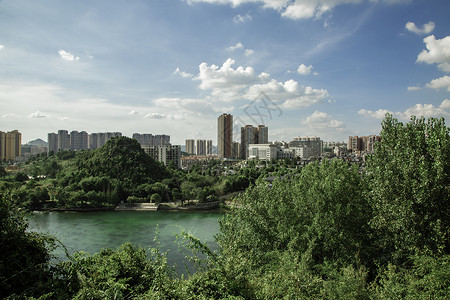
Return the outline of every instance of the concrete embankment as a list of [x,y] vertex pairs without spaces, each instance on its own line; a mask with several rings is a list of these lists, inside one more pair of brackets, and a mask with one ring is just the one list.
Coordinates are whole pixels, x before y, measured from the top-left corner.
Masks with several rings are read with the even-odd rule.
[[117,211],[154,211],[158,210],[159,206],[159,204],[151,203],[138,203],[132,204],[122,203],[124,204],[120,204],[114,209]]

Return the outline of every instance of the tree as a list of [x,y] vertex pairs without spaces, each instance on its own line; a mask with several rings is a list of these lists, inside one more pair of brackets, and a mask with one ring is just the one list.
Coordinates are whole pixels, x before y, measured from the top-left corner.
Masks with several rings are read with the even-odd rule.
[[5,195],[0,198],[0,247],[1,251],[0,260],[0,297],[3,298],[15,294],[17,298],[27,296],[39,296],[45,294],[45,284],[51,276],[49,266],[50,252],[54,247],[55,243],[54,239],[48,236],[27,231],[28,224],[23,215],[10,204]]
[[7,172],[3,166],[0,166],[0,177],[5,177],[7,174]]
[[152,195],[150,199],[152,203],[158,204],[160,203],[162,199],[160,195],[156,193]]
[[371,225],[378,235],[378,243],[381,250],[380,255],[386,260],[392,258],[399,263],[405,262],[408,257],[416,252],[428,251],[435,254],[449,253],[450,221],[450,143],[449,128],[445,126],[444,119],[428,119],[412,117],[410,123],[404,124],[395,119],[390,114],[382,121],[381,142],[377,144],[375,153],[369,158],[367,168],[367,179],[370,189],[369,196],[374,213]]

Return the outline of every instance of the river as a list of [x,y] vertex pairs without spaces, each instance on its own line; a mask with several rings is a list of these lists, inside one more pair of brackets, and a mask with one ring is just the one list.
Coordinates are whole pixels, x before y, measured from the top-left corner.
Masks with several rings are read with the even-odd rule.
[[[119,212],[91,212],[87,213],[61,212],[36,212],[29,218],[30,230],[39,232],[48,233],[55,236],[64,244],[71,254],[76,251],[83,251],[91,253],[96,253],[102,249],[109,248],[115,249],[125,242],[130,242],[146,249],[157,246],[154,240],[157,233],[161,251],[168,251],[168,263],[175,266],[178,272],[185,273],[185,252],[179,250],[178,242],[175,235],[183,230],[190,233],[204,242],[213,250],[218,249],[214,237],[219,231],[218,218],[224,214],[217,211],[191,211],[187,212],[173,211],[123,211]],[[59,261],[66,259],[62,247],[53,253]]]

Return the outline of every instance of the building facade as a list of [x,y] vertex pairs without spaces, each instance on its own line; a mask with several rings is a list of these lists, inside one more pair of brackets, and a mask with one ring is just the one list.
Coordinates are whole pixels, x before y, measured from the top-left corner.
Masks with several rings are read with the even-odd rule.
[[196,143],[196,155],[201,156],[207,155],[206,154],[206,140],[197,140]]
[[209,155],[213,155],[213,153],[212,140],[207,140],[206,143],[206,154]]
[[185,143],[186,151],[189,155],[194,155],[195,153],[195,140],[193,139],[186,139]]
[[350,136],[349,139],[348,146],[347,146],[349,151],[353,153],[360,154],[358,153],[366,152],[373,153],[375,149],[375,145],[376,143],[381,141],[381,137],[376,135],[371,135],[369,136],[360,137],[356,136]]
[[218,158],[232,158],[233,134],[233,115],[225,113],[218,117]]
[[0,131],[0,161],[6,161],[15,160],[16,158],[21,156],[21,146],[22,134],[17,130],[8,132],[4,132]]
[[167,166],[172,161],[177,169],[181,167],[181,145],[165,145],[163,146],[144,146],[142,147],[145,152],[154,159],[162,163]]
[[250,144],[248,147],[249,156],[247,157],[250,159],[268,160],[267,161],[278,159],[279,146],[275,144]]

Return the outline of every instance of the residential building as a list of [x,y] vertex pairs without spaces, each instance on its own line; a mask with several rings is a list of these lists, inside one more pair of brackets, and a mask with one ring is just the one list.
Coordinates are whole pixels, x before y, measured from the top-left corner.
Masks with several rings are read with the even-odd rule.
[[70,149],[73,150],[84,150],[88,149],[88,133],[85,131],[80,132],[76,131],[72,131],[70,134]]
[[21,144],[22,134],[17,130],[7,132],[0,132],[0,161],[8,160],[15,160],[16,158],[21,156]]
[[196,155],[197,155],[201,156],[206,155],[206,140],[197,140],[196,143]]
[[206,143],[206,155],[213,155],[213,153],[212,140],[207,140]]
[[218,158],[232,158],[233,126],[233,115],[225,113],[218,117]]
[[132,138],[137,140],[141,146],[150,146],[154,145],[154,136],[151,134],[144,134],[134,133],[132,137]]
[[54,133],[48,133],[48,141],[47,139],[48,145],[48,152],[51,153],[49,152],[57,153],[58,151],[58,134]]
[[348,150],[349,151],[353,153],[359,154],[363,152],[367,152],[371,153],[374,152],[376,142],[380,142],[381,138],[379,136],[373,135],[361,137],[355,136],[351,136],[349,137]]
[[194,155],[195,153],[195,140],[193,139],[186,139],[185,144],[186,148],[186,152],[191,155]]
[[233,142],[232,145],[232,151],[231,158],[235,159],[239,159],[240,158],[241,148],[241,143],[237,142]]
[[70,148],[70,138],[69,134],[67,130],[59,130],[58,133],[58,151],[63,150],[69,150]]
[[280,146],[276,144],[250,144],[248,147],[249,159],[255,159],[266,160],[268,161],[278,159],[278,154]]
[[153,146],[142,146],[143,150],[154,159],[162,163],[167,166],[172,161],[177,169],[181,167],[181,145],[161,145],[157,146],[155,145]]
[[264,125],[258,125],[257,132],[257,143],[260,144],[265,144],[269,143],[268,136],[268,127],[267,127]]
[[318,157],[322,155],[323,147],[323,143],[319,137],[309,137],[296,137],[293,141],[289,142],[289,148],[295,150],[295,156],[300,157],[303,159],[308,159],[314,156]]
[[247,126],[241,128],[241,137],[240,158],[242,159],[246,159],[249,155],[249,150],[248,148],[250,144],[258,144],[258,132],[257,128],[256,128],[251,125],[245,125]]

